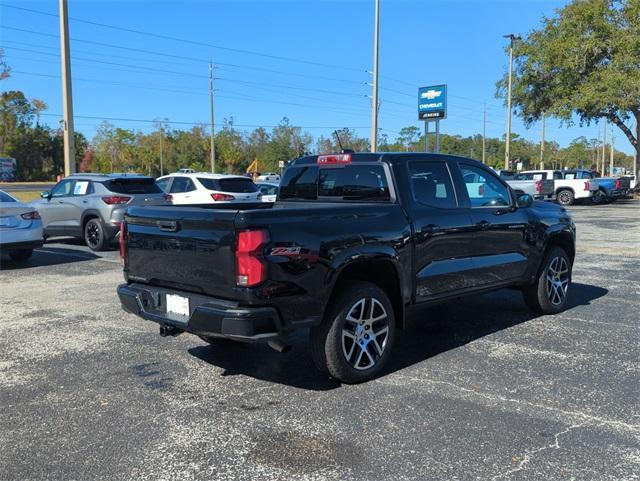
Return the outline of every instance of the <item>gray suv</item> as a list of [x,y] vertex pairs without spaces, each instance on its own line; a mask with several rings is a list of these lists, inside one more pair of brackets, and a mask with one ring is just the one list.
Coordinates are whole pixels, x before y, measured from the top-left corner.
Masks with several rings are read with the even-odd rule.
[[124,213],[130,205],[161,205],[168,204],[166,197],[153,178],[134,174],[74,174],[57,183],[51,191],[46,191],[41,194],[42,199],[32,202],[31,205],[37,209],[42,219],[45,237],[62,236],[71,236],[84,239],[88,247],[95,251],[104,250],[117,236]]

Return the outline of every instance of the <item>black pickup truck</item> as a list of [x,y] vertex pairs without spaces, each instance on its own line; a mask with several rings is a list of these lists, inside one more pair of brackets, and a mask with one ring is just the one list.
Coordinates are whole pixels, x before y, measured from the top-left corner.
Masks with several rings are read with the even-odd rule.
[[566,303],[575,251],[575,225],[565,209],[552,203],[535,202],[527,195],[518,196],[493,170],[467,158],[430,154],[390,153],[342,153],[330,155],[308,156],[291,161],[284,174],[276,203],[246,206],[174,206],[130,208],[121,227],[120,248],[126,282],[117,289],[124,310],[160,324],[162,336],[190,332],[212,343],[227,339],[249,342],[265,341],[278,350],[287,349],[287,336],[293,331],[310,327],[310,348],[318,369],[346,383],[361,382],[379,374],[390,356],[395,333],[422,306],[466,295],[508,287],[520,288],[529,307],[539,313],[559,313]]

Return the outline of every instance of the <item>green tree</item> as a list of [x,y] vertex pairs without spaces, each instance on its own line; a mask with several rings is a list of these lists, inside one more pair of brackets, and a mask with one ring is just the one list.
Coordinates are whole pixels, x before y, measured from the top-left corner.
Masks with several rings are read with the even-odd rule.
[[[640,156],[640,0],[576,0],[558,10],[556,17],[544,19],[542,29],[532,31],[520,42],[516,42],[514,50],[514,63],[513,100],[516,111],[527,124],[537,121],[543,114],[556,117],[570,125],[576,114],[581,124],[602,120],[608,120],[617,126],[624,134],[636,151],[636,170]],[[498,96],[505,96],[507,75],[498,82]],[[629,124],[631,118],[635,118],[635,135]]]

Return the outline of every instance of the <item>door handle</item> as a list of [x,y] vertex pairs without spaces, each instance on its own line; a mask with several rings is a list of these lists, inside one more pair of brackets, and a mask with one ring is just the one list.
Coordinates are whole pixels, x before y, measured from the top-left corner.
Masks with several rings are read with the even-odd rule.
[[482,230],[486,230],[490,227],[491,223],[485,220],[483,220],[479,222],[474,225]]
[[89,201],[86,200],[82,200],[82,203],[85,204]]

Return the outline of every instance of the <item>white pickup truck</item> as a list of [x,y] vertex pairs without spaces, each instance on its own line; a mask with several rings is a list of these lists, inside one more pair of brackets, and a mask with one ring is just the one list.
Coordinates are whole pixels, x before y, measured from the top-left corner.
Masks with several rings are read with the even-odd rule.
[[585,200],[590,199],[599,188],[598,184],[587,179],[570,179],[564,178],[562,171],[556,170],[532,170],[522,172],[522,174],[531,174],[534,180],[545,180],[552,179],[554,182],[554,189],[557,202],[562,205],[571,205],[577,200]]

